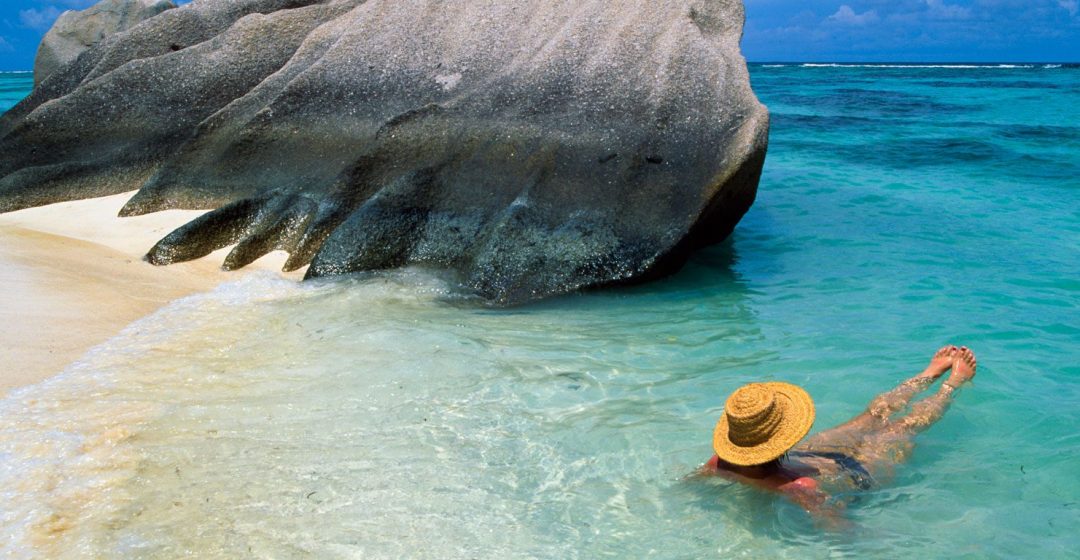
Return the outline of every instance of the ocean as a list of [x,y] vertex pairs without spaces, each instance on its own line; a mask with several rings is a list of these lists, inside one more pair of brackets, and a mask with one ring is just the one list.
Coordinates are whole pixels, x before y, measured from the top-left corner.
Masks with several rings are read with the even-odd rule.
[[[757,201],[727,242],[697,254],[680,274],[652,284],[566,296],[522,308],[490,309],[463,302],[438,275],[415,269],[296,284],[267,273],[244,273],[213,291],[180,300],[143,319],[44,383],[16,391],[0,403],[0,549],[12,557],[49,558],[687,558],[1064,558],[1080,550],[1080,70],[1066,65],[842,65],[754,64],[750,67],[754,90],[772,113],[771,142]],[[775,496],[719,480],[685,478],[711,455],[711,433],[728,393],[753,380],[783,380],[803,385],[817,402],[816,432],[858,414],[872,397],[922,369],[934,351],[946,343],[967,345],[978,353],[979,373],[940,422],[919,436],[913,456],[884,487],[843,497],[853,529],[826,533],[797,507]],[[5,109],[30,91],[30,74],[0,74],[0,108]]]

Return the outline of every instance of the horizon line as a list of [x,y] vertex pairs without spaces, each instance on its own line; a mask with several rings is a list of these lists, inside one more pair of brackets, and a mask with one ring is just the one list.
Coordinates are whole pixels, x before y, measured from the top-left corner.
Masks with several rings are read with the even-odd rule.
[[[1051,60],[1023,61],[966,61],[962,60],[942,61],[910,60],[891,60],[887,61],[873,60],[756,60],[746,59],[746,64],[783,64],[787,65],[802,64],[866,65],[874,64],[879,65],[976,65],[980,66],[1001,65],[1080,65],[1080,60],[1073,61]],[[33,73],[33,69],[0,69],[0,73]]]
[[969,61],[961,60],[939,61],[913,60],[892,60],[886,61],[874,60],[756,60],[746,59],[747,63],[752,64],[883,64],[952,65],[956,64],[975,65],[1011,65],[1028,64],[1032,65],[1045,64],[1059,64],[1080,65],[1080,60],[1074,61],[1048,60],[1018,61]]

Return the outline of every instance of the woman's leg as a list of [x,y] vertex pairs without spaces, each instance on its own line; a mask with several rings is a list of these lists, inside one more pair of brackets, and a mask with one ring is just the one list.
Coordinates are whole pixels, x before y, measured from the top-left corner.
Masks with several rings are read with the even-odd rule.
[[940,349],[935,353],[926,369],[921,373],[903,382],[893,389],[880,395],[872,400],[865,413],[883,424],[887,423],[891,416],[906,407],[915,395],[924,391],[936,380],[952,367],[955,356],[958,350],[955,346],[947,346]]
[[889,430],[914,435],[928,428],[941,418],[951,402],[955,389],[974,378],[977,362],[973,352],[965,347],[959,350],[954,363],[953,372],[936,394],[914,405],[910,413],[892,423]]
[[935,353],[926,369],[921,373],[903,382],[893,389],[874,398],[864,412],[841,425],[814,435],[807,439],[799,446],[806,449],[838,449],[859,447],[869,432],[884,429],[892,415],[904,408],[917,393],[921,392],[952,367],[954,355],[959,350],[954,346],[945,346]]
[[866,441],[860,450],[860,455],[867,461],[872,472],[878,469],[891,470],[891,466],[906,460],[913,448],[913,437],[938,421],[944,414],[953,400],[955,389],[972,379],[975,375],[977,364],[974,354],[970,349],[961,348],[956,354],[952,367],[952,373],[935,394],[915,404],[909,414],[888,423],[883,429],[867,436]]

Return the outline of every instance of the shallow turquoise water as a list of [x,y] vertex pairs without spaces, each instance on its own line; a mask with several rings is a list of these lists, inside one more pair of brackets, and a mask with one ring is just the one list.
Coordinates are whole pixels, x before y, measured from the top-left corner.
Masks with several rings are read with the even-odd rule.
[[19,101],[28,95],[33,86],[33,76],[32,72],[0,72],[0,112],[8,110]]
[[[699,558],[704,557],[1059,558],[1080,549],[1080,434],[1080,130],[1080,69],[811,67],[752,66],[754,89],[774,114],[770,151],[758,199],[729,242],[699,254],[681,274],[662,282],[629,289],[576,295],[521,309],[494,311],[464,306],[438,279],[417,270],[297,286],[268,275],[250,275],[210,293],[183,300],[134,325],[54,379],[0,401],[0,529],[0,549],[16,556],[362,558]],[[817,401],[819,430],[859,412],[871,397],[921,369],[934,349],[949,342],[976,349],[980,374],[942,421],[920,437],[914,457],[888,486],[849,499],[854,531],[837,535],[820,531],[799,508],[768,495],[716,481],[684,481],[682,477],[710,455],[711,428],[729,391],[748,380],[777,379],[803,384]]]

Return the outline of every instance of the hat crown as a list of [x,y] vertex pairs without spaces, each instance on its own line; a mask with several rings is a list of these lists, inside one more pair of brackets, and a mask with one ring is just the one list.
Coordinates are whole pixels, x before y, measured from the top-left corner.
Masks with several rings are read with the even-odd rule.
[[759,384],[751,384],[741,388],[730,396],[725,406],[725,411],[729,426],[729,438],[732,443],[739,446],[748,447],[759,445],[767,441],[773,436],[781,422],[783,415],[782,407],[776,404],[776,393]]

